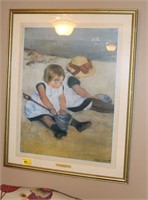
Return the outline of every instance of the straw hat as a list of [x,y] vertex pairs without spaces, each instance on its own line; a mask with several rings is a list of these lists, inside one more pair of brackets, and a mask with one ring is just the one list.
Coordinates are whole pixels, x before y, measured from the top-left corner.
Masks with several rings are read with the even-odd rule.
[[79,78],[86,77],[93,75],[95,73],[95,69],[94,66],[93,66],[91,61],[87,58],[83,56],[75,56],[77,57],[73,57],[71,61],[68,65],[67,68],[70,73],[75,76]]

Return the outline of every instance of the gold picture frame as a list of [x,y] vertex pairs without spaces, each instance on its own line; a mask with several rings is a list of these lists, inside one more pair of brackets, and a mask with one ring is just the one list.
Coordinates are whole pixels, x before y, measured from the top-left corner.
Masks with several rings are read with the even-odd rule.
[[[130,149],[130,143],[132,124],[132,114],[135,64],[138,10],[113,10],[85,9],[73,10],[75,9],[61,10],[43,9],[39,10],[33,9],[10,9],[9,38],[8,71],[7,100],[6,117],[5,152],[5,156],[4,165],[10,167],[17,167],[25,169],[37,170],[61,174],[105,180],[123,182],[128,182],[128,173]],[[30,122],[25,115],[24,109],[26,101],[23,97],[23,92],[31,95],[34,88],[34,84],[38,79],[42,78],[42,70],[50,63],[59,64],[66,67],[74,56],[83,56],[90,59],[95,70],[92,76],[80,78],[81,85],[91,93],[100,95],[99,98],[108,98],[107,100],[101,99],[105,103],[114,105],[114,113],[95,112],[94,110],[84,110],[71,114],[79,120],[90,120],[93,124],[81,134],[72,127],[68,129],[67,136],[59,140],[53,136],[48,128],[41,125],[38,121]],[[56,35],[54,24],[59,20],[74,24],[74,29],[70,36]]]

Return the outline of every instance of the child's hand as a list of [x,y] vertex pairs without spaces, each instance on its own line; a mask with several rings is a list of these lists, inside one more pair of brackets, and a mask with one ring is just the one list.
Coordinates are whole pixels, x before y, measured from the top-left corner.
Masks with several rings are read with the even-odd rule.
[[99,95],[95,95],[91,97],[95,99],[101,99],[97,96]]
[[61,110],[58,112],[62,115],[66,115],[66,110]]

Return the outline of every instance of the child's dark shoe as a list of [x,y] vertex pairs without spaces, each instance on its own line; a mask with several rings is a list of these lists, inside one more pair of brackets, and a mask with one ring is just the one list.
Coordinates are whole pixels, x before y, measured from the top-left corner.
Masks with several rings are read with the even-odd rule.
[[62,137],[67,135],[67,132],[63,130],[62,130],[55,124],[54,123],[51,127],[51,129],[54,133],[54,136],[59,139],[63,138]]
[[71,124],[70,125],[74,127],[80,132],[81,132],[86,129],[90,127],[92,123],[90,121],[80,122],[75,119],[72,119]]
[[89,121],[85,121],[87,122],[79,122],[76,126],[75,128],[80,132],[81,132],[90,127],[92,123]]
[[55,131],[54,135],[57,139],[61,139],[62,137],[67,135],[67,132],[62,130],[60,130],[56,132]]

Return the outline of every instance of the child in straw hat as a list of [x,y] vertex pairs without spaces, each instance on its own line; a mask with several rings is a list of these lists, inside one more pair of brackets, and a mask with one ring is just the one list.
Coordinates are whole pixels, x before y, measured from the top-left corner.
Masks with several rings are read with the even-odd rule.
[[66,99],[67,104],[67,108],[71,111],[76,112],[88,109],[103,113],[113,113],[114,111],[114,105],[110,103],[112,101],[110,97],[106,95],[94,96],[92,95],[83,88],[80,85],[80,80],[78,80],[82,77],[87,77],[92,75],[95,73],[95,69],[90,60],[83,56],[77,56],[73,58],[72,58],[71,62],[68,65],[66,75],[64,82],[64,91]]

